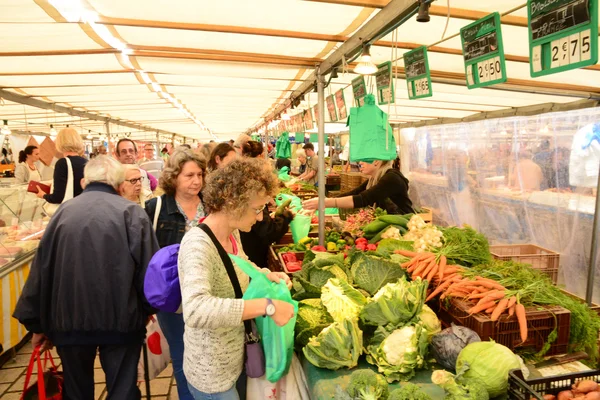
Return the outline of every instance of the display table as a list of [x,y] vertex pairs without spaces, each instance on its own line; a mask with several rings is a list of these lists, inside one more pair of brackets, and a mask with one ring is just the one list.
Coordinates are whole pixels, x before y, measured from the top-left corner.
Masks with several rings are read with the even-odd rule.
[[[358,369],[372,369],[377,372],[376,367],[369,364],[361,357],[358,367],[351,370],[346,369],[342,369],[335,371],[318,368],[309,363],[304,356],[300,356],[303,368],[312,400],[333,400],[337,384],[346,389],[352,372]],[[431,383],[431,376],[432,370],[422,370],[416,372],[416,376],[409,382],[417,384],[435,400],[444,398],[444,391],[439,387]],[[396,382],[390,385],[390,391],[395,389],[401,387],[401,383]]]

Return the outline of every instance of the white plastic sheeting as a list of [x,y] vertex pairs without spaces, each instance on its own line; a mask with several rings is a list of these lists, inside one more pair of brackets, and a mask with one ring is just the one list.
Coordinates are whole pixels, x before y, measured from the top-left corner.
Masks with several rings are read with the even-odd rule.
[[[531,243],[560,253],[559,282],[569,291],[585,298],[588,265],[590,261],[591,241],[596,189],[574,186],[571,178],[587,165],[577,157],[571,160],[572,146],[583,146],[581,139],[574,144],[575,133],[587,125],[600,122],[600,109],[591,109],[526,117],[488,120],[476,122],[401,130],[403,169],[410,181],[410,195],[418,205],[433,208],[434,223],[445,225],[469,224],[486,235],[493,244],[506,244]],[[591,180],[597,182],[598,164],[597,160],[588,160],[587,174]],[[600,156],[600,138],[584,143]],[[600,299],[599,286],[595,285],[594,299],[597,304]],[[600,282],[600,264],[596,268],[596,282]]]

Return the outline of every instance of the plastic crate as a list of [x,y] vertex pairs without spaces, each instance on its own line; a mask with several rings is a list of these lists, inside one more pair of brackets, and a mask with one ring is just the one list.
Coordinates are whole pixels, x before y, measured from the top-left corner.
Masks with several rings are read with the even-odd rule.
[[508,389],[508,399],[526,400],[535,399],[543,400],[543,395],[548,394],[555,395],[564,390],[570,390],[572,385],[576,382],[582,380],[594,380],[600,383],[600,370],[588,371],[549,377],[532,379],[527,381],[524,378],[521,370],[513,370],[509,372]]
[[551,332],[557,327],[557,338],[553,343],[546,355],[567,354],[570,335],[570,311],[558,306],[536,307],[530,307],[526,309],[528,332],[528,337],[525,343],[521,343],[519,325],[516,316],[509,317],[508,314],[504,314],[496,321],[491,321],[489,314],[481,313],[469,315],[468,310],[472,307],[472,303],[457,299],[453,299],[440,307],[440,318],[448,325],[452,323],[464,326],[473,330],[479,335],[482,341],[487,341],[491,339],[513,350],[524,350],[536,352],[541,350]]
[[495,259],[506,261],[511,260],[521,263],[530,264],[535,269],[545,274],[551,278],[552,282],[556,284],[558,275],[560,254],[556,252],[531,244],[516,244],[512,245],[494,245],[490,246],[490,252]]
[[271,271],[275,272],[279,272],[283,271],[283,268],[281,264],[280,260],[278,256],[278,250],[283,247],[285,247],[285,245],[273,245],[269,247],[268,254],[267,262],[268,264],[267,266]]

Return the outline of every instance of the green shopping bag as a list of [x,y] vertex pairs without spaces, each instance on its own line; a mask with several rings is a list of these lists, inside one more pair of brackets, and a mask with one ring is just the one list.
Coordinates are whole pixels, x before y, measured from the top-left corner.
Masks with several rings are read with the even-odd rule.
[[271,317],[256,317],[255,321],[265,355],[266,377],[268,381],[275,383],[288,373],[292,360],[294,348],[294,332],[296,321],[296,315],[298,311],[298,302],[292,299],[291,294],[283,280],[278,283],[271,282],[265,274],[255,268],[248,261],[233,255],[229,255],[233,262],[252,279],[243,296],[243,300],[261,299],[266,298],[285,301],[293,305],[295,310],[295,315],[284,327],[278,327]]
[[276,196],[275,201],[276,205],[279,206],[285,202],[290,198],[291,202],[289,208],[297,212],[301,210],[302,208],[302,202],[300,198],[296,196],[288,194],[282,193],[281,193]]
[[[339,209],[337,208],[326,208],[325,211],[325,215],[335,215],[339,214]],[[317,211],[315,211],[315,215],[318,216],[319,214],[319,212]]]
[[375,98],[371,93],[365,97],[365,104],[361,107],[351,107],[348,124],[350,128],[350,161],[354,162],[358,162],[362,161],[370,163],[376,160],[393,160],[397,158],[396,146],[392,128],[389,124],[387,114],[380,109],[375,103]]
[[311,228],[311,216],[297,214],[291,222],[290,224],[290,228],[292,235],[293,240],[296,245],[302,239],[308,236]]
[[279,138],[276,143],[276,158],[291,158],[291,145],[289,139],[289,134],[287,131],[282,133],[282,134]]
[[291,180],[291,178],[289,174],[290,170],[289,167],[285,166],[279,171],[278,175],[278,179],[282,181],[283,182],[287,182]]

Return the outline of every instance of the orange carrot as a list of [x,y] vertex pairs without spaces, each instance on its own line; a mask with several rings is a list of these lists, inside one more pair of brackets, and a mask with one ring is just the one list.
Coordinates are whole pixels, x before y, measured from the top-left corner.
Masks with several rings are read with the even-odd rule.
[[500,316],[506,309],[509,301],[507,298],[504,298],[499,301],[498,305],[492,314],[491,319],[493,321],[497,321]]
[[411,260],[409,261],[408,261],[404,263],[401,264],[402,269],[403,268],[406,268],[412,265],[412,260]]
[[428,261],[420,261],[419,263],[413,272],[413,275],[423,275],[423,273],[427,267],[428,267],[429,263]]
[[415,257],[418,253],[406,250],[402,250],[400,249],[394,251],[394,254],[398,254],[402,255],[406,257]]
[[461,271],[461,269],[455,266],[451,265],[446,265],[445,269],[444,270],[444,275],[447,275],[455,273],[459,271]]
[[492,306],[495,305],[495,301],[489,301],[489,302],[481,304],[478,304],[473,307],[469,310],[469,314],[473,314],[486,310]]
[[437,267],[438,267],[436,262],[435,259],[429,264],[429,265],[425,272],[424,271],[424,276],[425,276],[427,280],[431,282],[431,280],[433,277],[434,273],[432,274],[433,271],[437,271]]
[[509,307],[508,311],[508,315],[512,317],[515,312],[515,306],[517,305],[513,304],[511,307]]
[[458,274],[454,273],[454,274],[444,276],[444,277],[441,281],[441,282],[445,282],[456,277],[458,277]]
[[439,267],[439,279],[442,280],[444,275],[444,271],[446,267],[447,260],[445,256],[443,254],[440,258]]
[[504,293],[499,291],[496,292],[492,293],[491,293],[481,299],[478,303],[479,304],[487,302],[485,301],[497,300],[502,299],[500,298],[504,297]]
[[516,304],[515,305],[515,313],[517,317],[519,324],[521,339],[523,343],[527,340],[528,332],[526,314],[525,308],[522,304],[518,303]]
[[485,310],[485,313],[488,314],[492,314],[497,307],[497,305],[493,305],[495,306],[492,306]]
[[510,297],[508,302],[507,307],[508,308],[513,307],[517,300],[516,296],[511,296],[513,297]]
[[489,279],[484,278],[477,276],[476,279],[479,285],[491,288],[492,289],[505,290],[505,288],[500,284],[496,282]]
[[454,281],[451,279],[449,279],[441,284],[427,297],[426,302],[430,301],[432,299],[439,294],[445,289],[451,285]]
[[488,295],[496,292],[495,290],[483,289],[479,289],[480,292],[479,293],[475,293],[472,295],[468,297],[471,299],[480,299],[485,297],[488,296]]

